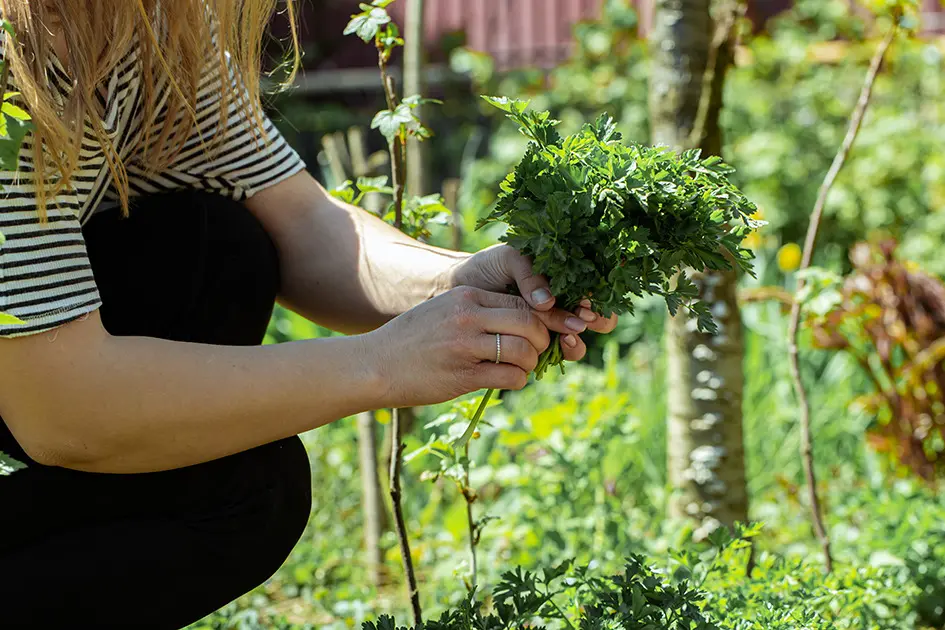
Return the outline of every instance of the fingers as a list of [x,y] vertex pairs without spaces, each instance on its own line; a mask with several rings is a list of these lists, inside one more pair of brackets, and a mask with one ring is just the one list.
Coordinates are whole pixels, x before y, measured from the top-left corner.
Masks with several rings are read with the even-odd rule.
[[537,313],[537,316],[541,322],[547,329],[563,335],[583,334],[588,328],[588,324],[573,314],[561,309],[554,309],[550,311]]
[[499,293],[476,289],[474,289],[474,299],[477,304],[486,308],[516,309],[529,311],[531,307],[529,303],[521,297],[506,293]]
[[529,372],[534,369],[537,358],[550,344],[549,331],[558,333],[563,356],[569,362],[581,361],[585,356],[588,348],[579,335],[587,331],[606,334],[613,332],[619,319],[615,316],[605,318],[593,312],[590,300],[583,300],[573,314],[561,309],[550,308],[543,311],[534,310],[528,301],[518,296],[471,289],[470,300],[481,307],[474,316],[479,329],[483,334],[476,343],[476,357],[481,361],[490,362],[495,360],[495,333],[501,333],[503,341],[503,362]]
[[534,274],[531,261],[511,247],[506,247],[502,249],[503,263],[506,268],[507,275],[513,278],[520,293],[531,307],[540,311],[548,311],[554,306],[555,300],[550,290],[550,285],[546,277],[538,274]]
[[[550,330],[564,335],[569,334],[580,334],[588,330],[603,334],[608,334],[614,331],[618,322],[617,315],[606,318],[592,312],[590,300],[584,300],[573,314],[561,309],[548,308],[536,312],[542,323]],[[476,299],[479,304],[488,308],[528,309],[531,305],[524,299],[513,295],[481,291],[476,294]]]
[[559,340],[565,360],[569,362],[577,362],[583,360],[587,351],[586,345],[579,335],[562,335]]
[[522,389],[528,384],[528,373],[520,368],[509,364],[482,363],[478,367],[474,378],[476,389],[512,390],[517,391]]
[[585,299],[580,303],[580,307],[576,310],[575,315],[584,322],[586,323],[588,330],[603,334],[608,334],[614,331],[618,322],[618,317],[615,315],[605,318],[592,311],[592,305],[589,299]]
[[550,337],[547,329],[538,315],[527,308],[483,308],[480,314],[479,322],[481,327],[481,332],[493,335],[496,333],[523,338],[539,353],[544,351],[550,345]]
[[528,373],[532,372],[538,365],[540,351],[535,348],[529,341],[522,337],[511,335],[500,335],[501,341],[500,345],[501,351],[497,351],[496,334],[483,334],[476,337],[476,345],[473,349],[474,357],[481,361],[495,364],[496,358],[500,359],[500,364],[506,364],[514,366]]

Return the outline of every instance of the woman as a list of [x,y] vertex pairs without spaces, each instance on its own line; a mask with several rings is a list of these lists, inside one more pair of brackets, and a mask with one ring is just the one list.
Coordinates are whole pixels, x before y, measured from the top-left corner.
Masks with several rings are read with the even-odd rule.
[[[311,503],[309,465],[298,434],[369,409],[433,404],[484,388],[520,389],[555,330],[570,361],[584,356],[583,331],[610,332],[616,323],[582,309],[573,314],[556,309],[546,279],[532,274],[528,261],[503,245],[470,256],[413,242],[375,218],[328,196],[259,110],[258,51],[274,0],[0,0],[1,11],[14,25],[18,37],[3,44],[11,88],[35,121],[15,172],[1,172],[0,309],[24,321],[0,327],[0,449],[28,466],[0,483],[0,568],[8,578],[0,586],[0,625],[5,628],[180,628],[264,582],[281,565],[305,527]],[[302,315],[349,336],[261,347],[275,299]],[[509,296],[504,289],[514,282],[525,299]]]

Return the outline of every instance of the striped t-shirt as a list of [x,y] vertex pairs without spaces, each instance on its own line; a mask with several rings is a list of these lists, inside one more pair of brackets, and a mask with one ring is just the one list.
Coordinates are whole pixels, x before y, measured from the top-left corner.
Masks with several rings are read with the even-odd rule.
[[[87,122],[78,168],[69,190],[48,199],[47,224],[41,224],[32,179],[22,174],[32,172],[33,148],[28,135],[20,156],[18,172],[0,172],[0,231],[7,240],[0,248],[0,312],[14,315],[26,324],[0,325],[0,337],[17,337],[48,331],[96,310],[101,304],[80,228],[97,209],[114,206],[118,198],[103,151]],[[155,108],[153,119],[144,121],[141,71],[137,51],[129,51],[129,56],[114,70],[102,95],[105,125],[117,151],[125,158],[132,196],[190,188],[212,191],[240,201],[305,169],[304,163],[268,119],[264,119],[268,142],[261,144],[252,114],[239,106],[248,100],[236,97],[239,83],[233,75],[224,82],[215,56],[201,79],[196,108],[198,126],[172,164],[157,175],[147,175],[138,157],[147,138],[153,138],[163,129],[163,107]],[[60,62],[51,60],[47,77],[64,98],[71,84]],[[228,116],[222,121],[220,100],[223,89],[232,91]],[[166,102],[171,83],[165,78],[155,91]],[[15,77],[11,77],[9,90],[16,90]],[[215,143],[220,124],[226,129]],[[213,145],[212,153],[207,153],[207,142]]]

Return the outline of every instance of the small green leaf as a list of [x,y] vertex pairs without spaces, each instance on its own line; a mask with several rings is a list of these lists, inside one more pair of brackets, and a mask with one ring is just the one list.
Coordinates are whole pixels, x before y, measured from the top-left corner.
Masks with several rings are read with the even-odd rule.
[[7,476],[19,470],[26,468],[24,464],[0,451],[0,476]]
[[528,102],[519,100],[511,99],[507,97],[499,97],[481,96],[485,101],[504,112],[511,114],[521,114],[528,106]]
[[31,120],[31,116],[23,109],[9,102],[4,102],[1,109],[4,114],[20,121],[27,121]]
[[403,132],[419,127],[419,121],[413,114],[411,110],[408,106],[401,104],[394,111],[388,110],[383,110],[377,113],[372,121],[371,128],[379,130],[381,134],[391,142],[399,135]]
[[14,171],[18,170],[19,164],[19,155],[23,141],[26,136],[32,129],[32,123],[13,118],[1,113],[0,116],[6,126],[4,137],[0,137],[0,170]]
[[389,2],[381,6],[377,6],[361,5],[363,12],[352,16],[350,21],[344,31],[345,35],[355,34],[366,42],[371,42],[378,34],[383,26],[391,22],[391,19],[385,8]]
[[409,106],[412,109],[425,104],[433,104],[442,105],[443,101],[432,98],[426,98],[419,95],[412,95],[403,99],[402,103]]
[[357,181],[358,190],[363,193],[378,193],[393,194],[393,189],[387,186],[388,180],[388,176],[379,176],[377,177],[360,177]]
[[25,322],[14,316],[8,313],[0,312],[0,325],[11,326],[25,325]]
[[355,191],[352,182],[349,180],[343,183],[329,192],[334,197],[348,203],[354,203],[355,199]]

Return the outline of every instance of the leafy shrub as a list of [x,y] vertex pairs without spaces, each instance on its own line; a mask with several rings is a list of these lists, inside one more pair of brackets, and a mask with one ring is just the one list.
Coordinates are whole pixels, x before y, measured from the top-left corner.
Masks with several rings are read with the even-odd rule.
[[891,485],[883,482],[880,474],[874,481],[857,492],[834,498],[834,523],[832,528],[839,559],[846,563],[864,563],[885,568],[913,584],[907,591],[912,600],[910,606],[916,613],[923,628],[945,628],[945,500],[940,494],[912,480],[903,480]]
[[823,270],[815,270],[815,281],[805,288],[803,298],[810,316],[815,346],[852,355],[870,379],[872,391],[854,401],[875,419],[870,431],[873,447],[926,480],[931,480],[945,469],[945,301],[945,282],[899,260],[896,255],[897,242],[887,239],[876,243],[860,243],[850,252],[855,271],[842,279]]
[[[714,531],[707,546],[692,546],[673,553],[673,571],[651,566],[641,554],[628,556],[621,572],[602,578],[588,566],[573,567],[571,562],[533,572],[518,568],[505,573],[491,594],[482,601],[470,596],[435,620],[423,623],[412,630],[506,630],[550,624],[582,629],[645,630],[843,630],[847,629],[900,630],[913,624],[916,616],[905,603],[918,589],[895,571],[878,568],[843,568],[827,577],[820,566],[763,554],[747,578],[750,540],[760,528],[739,528],[735,538],[725,528]],[[365,622],[363,630],[411,630],[399,627],[391,616],[383,616],[376,622]]]

